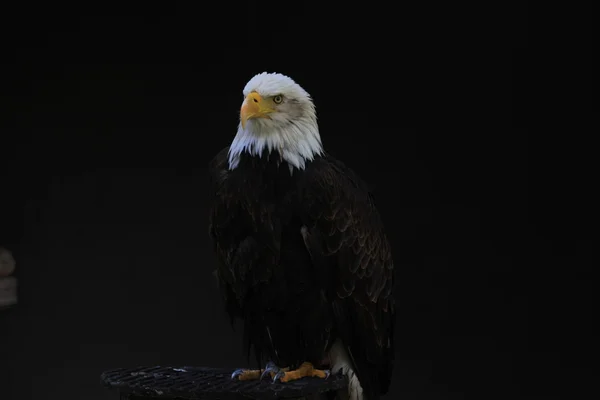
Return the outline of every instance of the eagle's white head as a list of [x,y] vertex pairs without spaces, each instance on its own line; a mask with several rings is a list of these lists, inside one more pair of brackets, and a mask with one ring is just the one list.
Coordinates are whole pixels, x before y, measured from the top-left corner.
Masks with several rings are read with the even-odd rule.
[[248,82],[243,90],[244,99],[240,112],[240,122],[237,133],[229,148],[229,168],[234,169],[238,165],[240,154],[246,152],[254,156],[261,156],[264,150],[268,152],[279,151],[282,157],[290,166],[290,172],[294,168],[303,169],[306,162],[321,154],[323,150],[317,122],[315,107],[309,94],[299,85],[290,78],[282,74],[265,72],[255,76]]

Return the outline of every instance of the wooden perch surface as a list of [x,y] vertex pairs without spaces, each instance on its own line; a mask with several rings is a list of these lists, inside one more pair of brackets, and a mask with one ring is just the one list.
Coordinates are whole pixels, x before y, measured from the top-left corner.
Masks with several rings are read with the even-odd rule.
[[272,382],[269,378],[262,381],[246,381],[232,380],[231,375],[234,369],[222,369],[195,367],[156,367],[122,368],[102,373],[102,380],[105,385],[121,392],[121,396],[127,394],[144,398],[212,399],[231,400],[251,399],[263,400],[313,398],[322,393],[343,389],[347,387],[347,378],[342,375],[332,375],[326,380],[315,378],[305,378],[288,383]]

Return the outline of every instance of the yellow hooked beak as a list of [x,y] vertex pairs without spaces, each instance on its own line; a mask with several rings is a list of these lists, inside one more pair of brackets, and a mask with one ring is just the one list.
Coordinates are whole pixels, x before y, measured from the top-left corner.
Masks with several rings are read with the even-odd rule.
[[259,94],[255,92],[251,92],[246,98],[241,108],[240,114],[241,124],[244,129],[246,124],[249,119],[258,118],[266,118],[270,119],[269,114],[275,111],[269,101],[262,98]]

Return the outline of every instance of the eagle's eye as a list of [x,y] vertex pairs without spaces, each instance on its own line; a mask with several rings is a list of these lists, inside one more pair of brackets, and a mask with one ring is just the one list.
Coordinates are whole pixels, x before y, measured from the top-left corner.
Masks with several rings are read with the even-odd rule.
[[273,99],[274,103],[279,104],[283,101],[283,99],[281,95],[277,95],[273,97]]

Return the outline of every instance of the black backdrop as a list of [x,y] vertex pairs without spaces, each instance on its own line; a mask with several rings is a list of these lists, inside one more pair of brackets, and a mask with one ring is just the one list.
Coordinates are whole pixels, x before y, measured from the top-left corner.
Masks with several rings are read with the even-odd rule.
[[[539,168],[531,160],[531,126],[527,123],[518,81],[526,68],[527,43],[525,7],[488,10],[452,5],[434,7],[400,6],[399,10],[355,9],[348,5],[334,12],[306,5],[287,12],[274,4],[247,3],[243,6],[222,3],[213,10],[164,9],[154,16],[85,13],[68,8],[4,14],[5,36],[3,102],[1,214],[0,240],[14,251],[18,261],[19,305],[0,312],[0,399],[112,399],[98,381],[103,369],[152,364],[244,366],[239,337],[227,323],[211,275],[214,260],[208,244],[206,165],[210,158],[233,139],[244,84],[253,74],[267,70],[289,74],[315,97],[325,148],[352,167],[373,186],[393,246],[397,266],[398,360],[389,399],[531,398],[573,388],[549,376],[592,376],[576,361],[585,348],[578,342],[559,348],[557,327],[576,323],[583,335],[592,328],[585,314],[591,310],[591,239],[572,233],[575,222],[555,210],[558,200],[548,200],[545,181],[536,179]],[[566,281],[577,287],[577,310],[565,306]],[[551,272],[557,265],[578,265],[577,273],[567,276]]]

